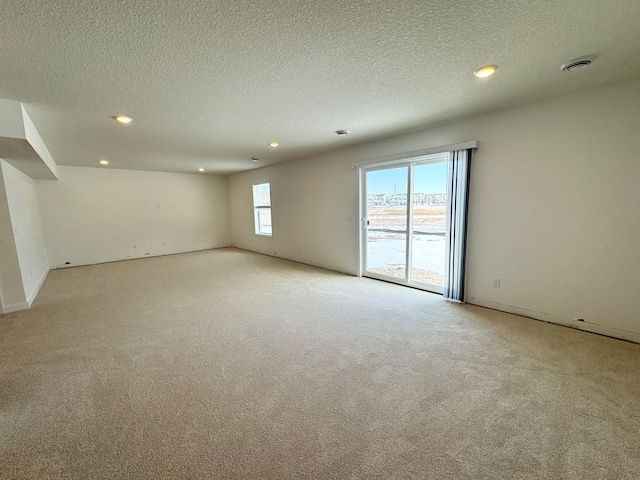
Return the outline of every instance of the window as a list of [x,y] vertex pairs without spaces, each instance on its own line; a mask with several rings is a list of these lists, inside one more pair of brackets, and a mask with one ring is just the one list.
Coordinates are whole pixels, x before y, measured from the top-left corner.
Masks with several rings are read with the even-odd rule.
[[270,183],[253,184],[253,200],[254,206],[255,232],[257,235],[272,236],[271,208],[270,193]]
[[361,188],[363,216],[366,220],[361,241],[363,275],[395,282],[439,293],[443,292],[446,263],[447,207],[447,178],[450,153],[446,153],[411,158],[390,165],[363,167]]

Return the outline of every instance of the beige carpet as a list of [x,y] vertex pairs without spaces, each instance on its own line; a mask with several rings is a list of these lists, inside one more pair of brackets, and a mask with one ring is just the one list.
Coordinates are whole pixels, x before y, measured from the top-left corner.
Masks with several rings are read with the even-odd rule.
[[52,479],[207,479],[211,478],[334,479],[416,478],[487,479],[640,479],[640,345],[629,343],[472,306],[446,303],[440,296],[368,279],[361,279],[232,249],[226,249],[70,269],[51,272],[32,310],[0,316],[0,477]]

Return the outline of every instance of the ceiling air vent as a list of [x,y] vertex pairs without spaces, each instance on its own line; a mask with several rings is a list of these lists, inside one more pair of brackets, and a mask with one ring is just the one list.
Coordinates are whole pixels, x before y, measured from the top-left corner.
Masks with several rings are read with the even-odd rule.
[[585,56],[574,59],[562,65],[561,68],[562,71],[572,71],[580,69],[589,66],[593,61],[596,57],[588,55],[590,56]]

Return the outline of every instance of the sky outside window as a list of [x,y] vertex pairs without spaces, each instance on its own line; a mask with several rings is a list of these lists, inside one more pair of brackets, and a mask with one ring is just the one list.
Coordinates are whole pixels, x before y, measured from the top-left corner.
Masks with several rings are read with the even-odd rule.
[[[367,194],[385,194],[389,195],[407,193],[407,170],[405,166],[402,168],[388,169],[369,172],[367,178]],[[445,193],[446,188],[447,168],[447,162],[430,164],[430,169],[414,169],[414,193]]]

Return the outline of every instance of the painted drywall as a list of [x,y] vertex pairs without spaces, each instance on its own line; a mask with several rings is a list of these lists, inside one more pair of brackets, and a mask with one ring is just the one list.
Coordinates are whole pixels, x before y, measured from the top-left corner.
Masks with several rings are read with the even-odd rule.
[[90,264],[229,246],[227,182],[225,177],[209,175],[163,173],[94,168],[58,166],[59,181],[37,181],[37,191],[47,252],[52,268]]
[[[36,152],[39,159],[50,171],[54,178],[57,178],[57,166],[53,158],[25,108],[24,105],[21,105],[22,115],[26,139],[35,152]],[[48,177],[39,177],[43,179]]]
[[25,294],[17,251],[12,227],[11,218],[4,177],[6,162],[0,159],[0,313],[8,313],[29,307]]
[[56,179],[56,165],[51,155],[21,102],[0,99],[0,157],[28,176],[34,179]]
[[21,103],[13,100],[0,99],[0,137],[26,138],[25,131],[25,126],[23,120],[23,109]]
[[2,160],[2,167],[6,194],[9,210],[14,239],[26,301],[30,306],[37,295],[49,271],[49,266],[43,236],[34,180],[33,180],[11,165]]
[[[481,143],[474,156],[471,175],[467,270],[467,298],[469,302],[568,324],[582,318],[595,329],[605,327],[608,334],[640,333],[640,295],[636,294],[640,278],[640,256],[636,250],[640,233],[640,216],[636,211],[640,202],[640,82],[635,80],[465,120],[326,154],[233,175],[229,178],[232,245],[356,275],[358,262],[358,175],[350,163],[475,139]],[[267,180],[271,181],[273,238],[257,237],[253,233],[252,183]],[[501,278],[501,288],[492,288],[493,278]]]
[[[317,161],[311,160],[291,162],[230,177],[230,214],[233,245],[241,248],[294,260],[346,273],[355,273],[355,261],[357,226],[357,189],[353,170],[349,166],[343,153],[330,156],[325,156]],[[252,184],[270,181],[271,194],[273,237],[265,237],[254,235]]]

